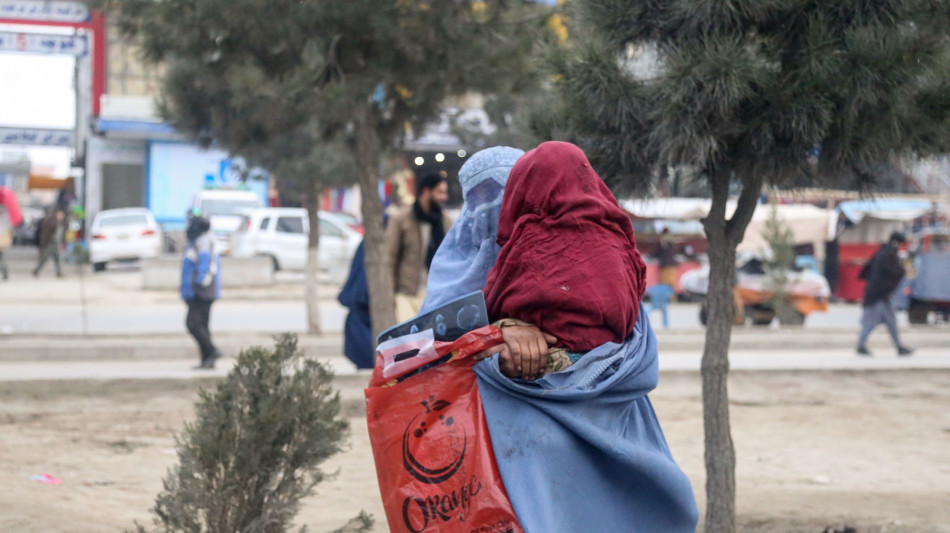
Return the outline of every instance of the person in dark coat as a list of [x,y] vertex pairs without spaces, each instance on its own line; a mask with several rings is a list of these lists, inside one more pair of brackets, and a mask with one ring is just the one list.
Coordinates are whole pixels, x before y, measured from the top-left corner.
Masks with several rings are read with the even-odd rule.
[[338,301],[349,310],[345,323],[344,332],[344,355],[360,369],[373,369],[375,360],[375,353],[369,304],[369,296],[368,283],[364,263],[364,243],[361,242],[356,251],[353,258],[349,275],[338,297]]
[[48,259],[52,259],[57,277],[63,277],[60,260],[60,252],[64,242],[65,232],[65,226],[64,221],[65,215],[63,211],[57,208],[52,211],[43,218],[39,224],[38,235],[39,259],[37,264],[33,271],[33,276],[38,277],[41,270]]
[[866,347],[867,338],[877,325],[884,323],[900,356],[909,356],[914,350],[901,344],[894,309],[891,302],[891,297],[899,285],[905,273],[898,254],[898,247],[907,241],[903,234],[894,231],[887,243],[883,244],[866,264],[859,275],[859,278],[866,281],[860,332],[857,348],[857,354],[864,356],[872,355]]

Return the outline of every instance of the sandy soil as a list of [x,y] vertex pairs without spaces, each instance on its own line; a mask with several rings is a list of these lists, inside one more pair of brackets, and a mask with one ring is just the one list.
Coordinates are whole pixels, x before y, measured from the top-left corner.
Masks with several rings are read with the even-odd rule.
[[[950,532],[950,372],[822,372],[734,373],[731,380],[733,434],[737,449],[738,510],[742,532],[819,532],[848,525],[860,532]],[[173,436],[191,416],[196,389],[211,382],[125,381],[91,382],[0,383],[0,532],[80,532],[119,531],[151,520],[149,512],[167,469],[176,461]],[[360,416],[359,386],[344,387],[345,411],[352,424],[351,448],[326,464],[327,471],[340,471],[336,478],[317,487],[319,493],[305,503],[297,521],[316,533],[334,530],[363,509],[377,516],[377,532],[386,531],[364,420]],[[693,481],[701,506],[704,492],[703,444],[699,376],[693,373],[662,374],[660,388],[651,396],[675,456]],[[29,480],[31,476],[46,473],[64,480],[58,487]]]

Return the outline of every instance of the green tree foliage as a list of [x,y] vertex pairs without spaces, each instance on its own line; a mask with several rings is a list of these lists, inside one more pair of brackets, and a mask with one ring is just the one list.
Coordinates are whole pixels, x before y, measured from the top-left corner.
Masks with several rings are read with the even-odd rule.
[[[177,439],[179,464],[170,469],[155,505],[155,532],[219,532],[274,533],[288,531],[302,499],[313,493],[313,488],[327,477],[319,465],[340,451],[348,434],[348,423],[340,417],[340,397],[331,387],[333,373],[323,364],[305,358],[298,349],[296,336],[286,335],[277,340],[275,349],[253,348],[241,352],[236,365],[214,391],[202,391],[196,407],[196,421],[187,424]],[[370,518],[362,514],[340,531],[355,532],[367,530],[373,523]]]
[[140,40],[147,61],[168,63],[163,89],[163,111],[176,127],[196,139],[262,160],[290,157],[285,151],[288,138],[307,157],[310,147],[335,138],[352,155],[362,193],[367,246],[366,255],[374,330],[379,331],[393,323],[391,271],[383,263],[382,207],[377,194],[380,152],[403,141],[408,124],[417,132],[438,113],[446,97],[471,91],[490,92],[510,90],[530,67],[528,55],[544,20],[531,3],[502,0],[467,1],[377,0],[96,0],[112,10],[121,31]]
[[[706,532],[735,531],[735,457],[729,426],[727,379],[729,346],[734,308],[732,294],[735,270],[735,251],[751,218],[763,184],[812,183],[818,180],[841,179],[867,187],[877,178],[875,169],[891,157],[946,152],[950,134],[950,48],[946,28],[950,27],[950,3],[940,0],[574,0],[572,41],[553,57],[555,99],[531,123],[542,136],[576,141],[585,148],[599,172],[617,191],[646,190],[668,168],[690,167],[706,178],[713,203],[705,224],[711,268],[707,306],[709,317],[703,363],[707,482]],[[731,194],[738,194],[738,207],[727,217],[726,202]]]

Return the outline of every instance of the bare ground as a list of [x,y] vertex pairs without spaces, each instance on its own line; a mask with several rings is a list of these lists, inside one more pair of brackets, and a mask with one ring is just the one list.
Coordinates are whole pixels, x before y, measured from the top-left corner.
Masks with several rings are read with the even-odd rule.
[[[733,373],[730,384],[733,434],[737,449],[738,511],[742,532],[819,532],[851,526],[861,533],[950,532],[950,371],[890,371],[886,372],[781,372]],[[191,416],[198,386],[213,386],[213,382],[165,381],[0,383],[0,532],[78,532],[121,531],[151,520],[149,512],[167,469],[176,462],[174,435]],[[361,405],[358,383],[343,387],[345,413],[352,423],[351,448],[326,464],[326,471],[340,471],[334,480],[319,484],[317,494],[304,504],[298,522],[319,533],[335,529],[362,510],[375,514],[378,532],[386,531]],[[703,440],[699,375],[694,373],[665,373],[652,398],[673,453],[693,482],[701,507],[704,497]],[[62,486],[45,485],[29,479],[44,472],[63,480]]]

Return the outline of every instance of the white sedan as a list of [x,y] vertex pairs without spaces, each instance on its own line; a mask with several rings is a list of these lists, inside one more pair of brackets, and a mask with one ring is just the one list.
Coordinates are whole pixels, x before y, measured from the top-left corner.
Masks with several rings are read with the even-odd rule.
[[[307,250],[309,223],[306,210],[299,208],[261,208],[246,213],[243,221],[231,237],[231,255],[239,257],[267,256],[272,260],[275,270],[305,270],[307,262]],[[319,269],[329,274],[331,279],[341,281],[346,277],[353,255],[363,236],[351,225],[352,221],[347,217],[341,217],[336,214],[320,211]]]
[[127,261],[158,257],[162,249],[162,231],[150,211],[145,208],[122,208],[101,211],[96,215],[90,228],[89,250],[91,263],[97,272],[105,269],[108,262],[115,261]]

